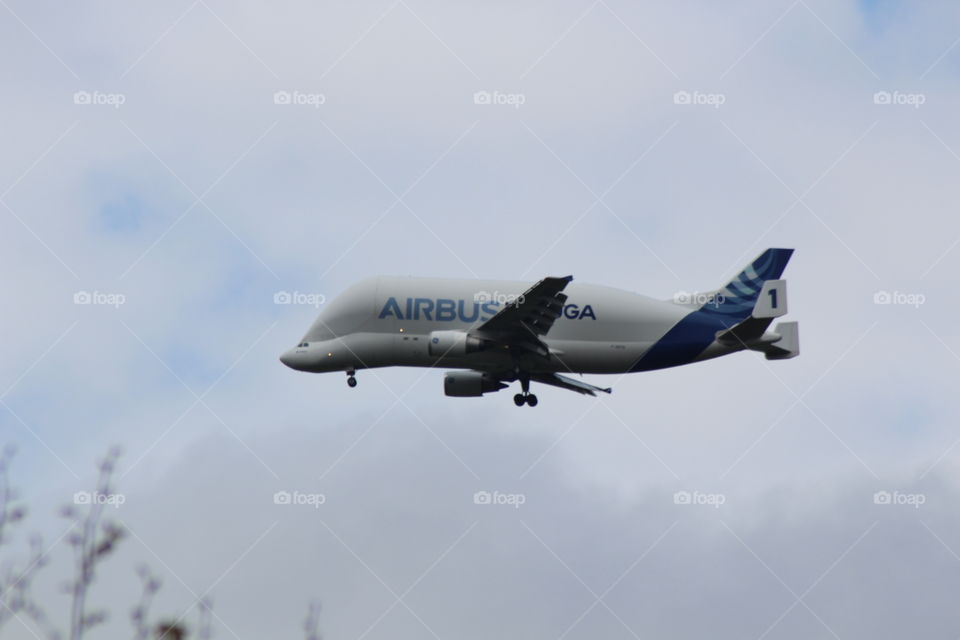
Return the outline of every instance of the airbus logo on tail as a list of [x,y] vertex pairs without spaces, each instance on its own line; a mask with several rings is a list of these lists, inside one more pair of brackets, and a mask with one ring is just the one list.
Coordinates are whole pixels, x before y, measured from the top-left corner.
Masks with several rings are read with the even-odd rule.
[[[487,320],[498,312],[501,302],[494,300],[480,303],[461,299],[406,298],[402,306],[395,297],[389,297],[378,315],[379,320],[393,316],[400,320],[459,321],[468,323]],[[597,319],[594,311],[591,305],[566,304],[563,308],[562,316],[569,319]]]

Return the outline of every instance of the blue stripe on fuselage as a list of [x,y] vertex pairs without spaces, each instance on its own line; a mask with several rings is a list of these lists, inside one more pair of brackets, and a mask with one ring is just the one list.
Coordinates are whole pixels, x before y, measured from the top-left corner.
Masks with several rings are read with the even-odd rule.
[[695,309],[679,321],[638,360],[631,369],[632,372],[644,371],[671,367],[691,363],[715,340],[717,332],[725,330],[737,324],[744,319],[738,316],[726,316]]

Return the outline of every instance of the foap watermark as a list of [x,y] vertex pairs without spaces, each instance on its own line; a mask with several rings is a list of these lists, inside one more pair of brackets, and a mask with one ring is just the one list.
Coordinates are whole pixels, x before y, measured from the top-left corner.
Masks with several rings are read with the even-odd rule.
[[674,93],[673,98],[674,105],[689,105],[710,106],[717,109],[726,102],[726,96],[722,93],[709,93],[698,91],[688,91],[682,90]]
[[673,297],[673,301],[678,304],[702,306],[718,306],[723,304],[725,300],[724,296],[716,292],[695,292],[677,291]]
[[926,501],[926,496],[922,493],[903,493],[899,491],[886,491],[884,490],[873,493],[873,503],[879,505],[902,505],[911,506],[918,510]]
[[896,90],[892,92],[888,91],[878,91],[873,94],[873,102],[877,105],[898,105],[911,106],[918,109],[926,102],[926,95],[922,93],[907,93]]
[[288,491],[282,490],[277,492],[273,496],[273,503],[279,505],[289,505],[310,506],[318,510],[322,504],[326,504],[326,498],[325,494],[319,493],[308,493],[297,491]]
[[494,302],[503,305],[515,302],[522,305],[525,297],[521,294],[502,293],[498,291],[489,292],[487,291],[479,291],[474,294],[474,302],[484,304],[482,303]]
[[73,103],[79,105],[94,105],[111,106],[117,109],[126,102],[126,98],[125,94],[119,93],[112,93],[97,91],[90,91],[82,90],[73,93]]
[[918,293],[909,293],[905,292],[880,290],[873,294],[873,303],[879,305],[900,305],[911,306],[918,308],[925,303],[926,299],[924,294]]
[[279,291],[274,293],[273,299],[275,304],[282,305],[308,305],[317,308],[325,303],[325,295],[318,293],[310,293],[295,291],[291,292],[285,291]]
[[302,92],[298,90],[289,91],[283,90],[274,92],[273,97],[274,104],[279,105],[311,106],[317,109],[326,102],[326,97],[323,93],[315,92]]
[[679,491],[673,494],[673,503],[679,505],[704,505],[718,508],[726,503],[726,496],[721,493],[706,493],[698,491]]
[[93,305],[112,306],[117,309],[126,302],[126,296],[121,293],[116,293],[96,291],[88,291],[83,290],[73,293],[73,303],[79,305]]
[[81,491],[75,493],[73,497],[74,504],[79,505],[103,505],[112,506],[118,509],[126,500],[125,494],[113,493],[105,493],[97,492]]
[[525,494],[519,493],[506,493],[498,491],[479,491],[473,494],[473,503],[479,505],[508,505],[518,509],[526,502],[526,498]]
[[481,90],[474,93],[473,98],[474,104],[481,105],[502,105],[511,106],[516,109],[525,104],[526,100],[525,94],[521,93],[507,93],[496,90],[492,91]]

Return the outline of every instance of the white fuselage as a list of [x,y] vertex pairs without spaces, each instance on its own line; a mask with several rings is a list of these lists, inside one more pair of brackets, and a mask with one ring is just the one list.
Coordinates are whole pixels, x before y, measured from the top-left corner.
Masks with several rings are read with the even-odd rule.
[[[510,370],[518,364],[515,355],[503,348],[463,354],[431,354],[429,343],[431,332],[449,330],[468,331],[482,324],[530,286],[529,282],[402,277],[377,277],[357,283],[327,305],[297,347],[284,354],[283,361],[295,369],[316,372],[339,371],[388,366],[463,368],[487,371]],[[654,299],[631,292],[598,285],[572,283],[564,290],[568,297],[561,314],[543,340],[550,349],[550,358],[531,358],[521,363],[528,370],[586,373],[621,373],[633,370],[649,348],[695,309],[689,306]],[[698,351],[698,360],[739,350],[713,343]]]

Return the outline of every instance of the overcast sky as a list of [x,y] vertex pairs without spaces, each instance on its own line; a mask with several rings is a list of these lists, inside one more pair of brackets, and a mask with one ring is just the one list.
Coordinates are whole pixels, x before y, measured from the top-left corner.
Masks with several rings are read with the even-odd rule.
[[[0,440],[20,447],[12,472],[32,513],[5,548],[4,558],[23,556],[29,531],[43,532],[53,558],[36,590],[56,618],[69,604],[58,588],[72,567],[58,508],[91,487],[97,462],[112,444],[123,446],[116,487],[126,501],[111,513],[132,533],[96,580],[93,604],[109,604],[114,617],[98,637],[126,637],[138,587],[135,567],[146,562],[165,582],[155,611],[180,616],[204,593],[213,599],[217,638],[297,637],[309,601],[323,601],[321,628],[327,638],[953,638],[960,635],[960,476],[955,382],[960,372],[955,276],[960,260],[960,84],[960,6],[947,0],[913,3],[886,0],[442,2],[422,1],[239,3],[222,0],[40,2],[0,0],[0,256],[4,339],[0,344]],[[299,340],[319,310],[309,304],[275,304],[278,292],[329,300],[358,278],[386,274],[522,280],[562,275],[659,297],[717,288],[770,245],[797,249],[788,268],[790,319],[800,321],[801,357],[776,363],[750,352],[675,370],[587,379],[615,390],[603,399],[538,387],[539,407],[517,409],[508,391],[478,399],[446,398],[439,370],[364,370],[351,390],[341,374],[307,375],[282,367],[276,357]],[[517,505],[474,504],[479,491],[507,493]],[[34,627],[12,620],[0,638],[33,638]],[[274,494],[285,491],[323,504],[275,504]]]

